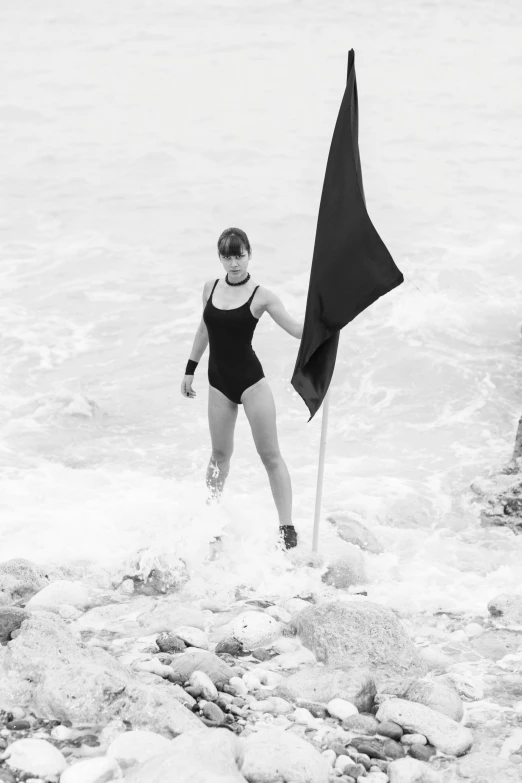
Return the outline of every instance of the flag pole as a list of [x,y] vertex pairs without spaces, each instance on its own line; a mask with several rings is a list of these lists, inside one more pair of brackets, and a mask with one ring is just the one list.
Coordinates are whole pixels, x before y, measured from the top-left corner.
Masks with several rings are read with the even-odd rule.
[[314,523],[312,545],[312,551],[317,552],[318,548],[319,526],[319,521],[322,493],[322,488],[324,469],[324,462],[325,456],[328,420],[329,404],[329,388],[323,400],[322,409],[322,418],[320,442],[319,460],[317,480],[316,497]]

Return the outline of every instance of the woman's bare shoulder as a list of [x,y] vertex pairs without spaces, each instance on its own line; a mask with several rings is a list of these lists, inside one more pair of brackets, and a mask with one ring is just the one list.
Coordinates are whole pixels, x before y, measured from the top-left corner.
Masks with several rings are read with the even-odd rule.
[[204,284],[202,293],[203,303],[205,305],[207,300],[209,297],[213,286],[216,281],[216,278],[215,278],[211,280],[207,280]]
[[272,291],[265,286],[259,285],[254,299],[255,310],[257,314],[256,317],[260,318],[263,313],[266,312],[267,308],[273,300],[274,295]]
[[259,301],[264,303],[265,305],[270,303],[274,299],[275,295],[272,290],[265,286],[259,285],[256,296],[259,300]]

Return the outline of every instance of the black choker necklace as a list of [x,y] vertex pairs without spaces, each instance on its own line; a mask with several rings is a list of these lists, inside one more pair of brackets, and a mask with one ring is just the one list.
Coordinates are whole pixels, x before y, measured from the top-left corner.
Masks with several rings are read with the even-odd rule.
[[236,283],[230,282],[228,279],[228,272],[225,278],[226,283],[231,286],[239,286],[245,284],[250,278],[250,273],[247,273],[247,277],[244,279]]

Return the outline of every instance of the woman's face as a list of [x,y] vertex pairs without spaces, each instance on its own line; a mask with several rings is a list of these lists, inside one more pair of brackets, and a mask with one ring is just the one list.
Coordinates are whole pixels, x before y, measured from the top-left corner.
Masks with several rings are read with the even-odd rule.
[[243,247],[239,255],[225,256],[219,253],[219,257],[225,270],[228,274],[231,281],[240,280],[245,276],[248,266],[250,258],[248,253]]

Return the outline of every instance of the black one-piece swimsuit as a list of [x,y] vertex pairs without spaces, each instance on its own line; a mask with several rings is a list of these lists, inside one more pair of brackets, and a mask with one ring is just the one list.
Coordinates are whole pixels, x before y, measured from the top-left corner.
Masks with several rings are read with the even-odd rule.
[[257,290],[257,285],[248,301],[239,307],[226,310],[216,308],[212,301],[212,296],[219,279],[217,279],[204,309],[203,319],[207,327],[209,342],[208,378],[210,385],[216,388],[236,404],[242,404],[241,397],[244,391],[265,376],[260,362],[251,345],[252,338],[259,319],[251,314],[250,305]]

